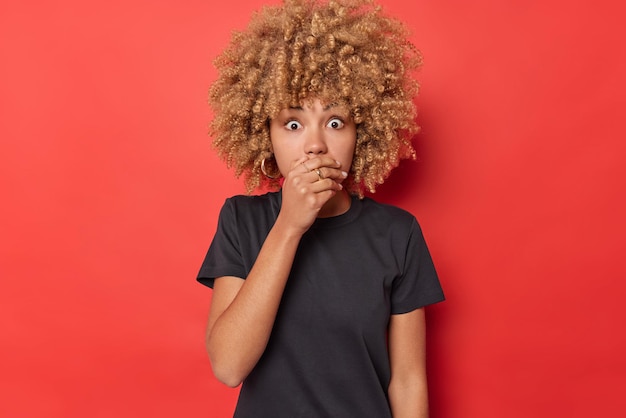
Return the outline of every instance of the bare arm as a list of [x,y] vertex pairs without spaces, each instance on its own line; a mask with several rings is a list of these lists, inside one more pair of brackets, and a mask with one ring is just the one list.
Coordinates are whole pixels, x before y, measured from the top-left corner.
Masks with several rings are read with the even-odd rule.
[[428,418],[428,399],[425,354],[425,321],[424,308],[407,313],[391,316],[389,327],[389,352],[391,367],[391,379],[388,391],[393,418]]
[[245,281],[239,278],[227,277],[219,278],[215,280],[207,332],[207,348],[212,364],[214,373],[219,380],[232,387],[239,385],[256,363],[266,347],[300,237],[283,231],[278,225],[269,234],[249,275]]
[[[222,277],[215,280],[207,330],[206,344],[215,376],[224,383],[233,387],[239,385],[257,363],[266,347],[300,239],[313,222],[321,209],[342,187],[334,180],[344,177],[335,161],[325,156],[307,161],[308,169],[296,163],[286,177],[283,186],[283,201],[277,220],[268,235],[246,280],[233,277]],[[321,181],[318,175],[310,170],[323,167],[324,177]]]

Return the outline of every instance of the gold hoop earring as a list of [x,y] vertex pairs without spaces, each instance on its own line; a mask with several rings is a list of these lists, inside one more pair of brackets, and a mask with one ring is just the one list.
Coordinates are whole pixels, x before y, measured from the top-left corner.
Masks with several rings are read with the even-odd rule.
[[261,166],[260,168],[262,172],[267,178],[271,179],[275,179],[279,176],[273,176],[268,174],[266,170],[265,163],[266,158],[264,157],[261,162]]

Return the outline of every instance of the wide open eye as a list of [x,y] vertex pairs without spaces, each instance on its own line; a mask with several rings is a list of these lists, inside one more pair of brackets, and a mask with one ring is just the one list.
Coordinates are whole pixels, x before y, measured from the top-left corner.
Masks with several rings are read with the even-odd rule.
[[331,119],[330,119],[328,123],[327,122],[327,127],[334,129],[339,129],[343,127],[344,126],[344,122],[339,118],[335,117]]
[[297,130],[302,128],[302,126],[299,122],[294,120],[289,120],[285,125],[286,129],[291,130]]

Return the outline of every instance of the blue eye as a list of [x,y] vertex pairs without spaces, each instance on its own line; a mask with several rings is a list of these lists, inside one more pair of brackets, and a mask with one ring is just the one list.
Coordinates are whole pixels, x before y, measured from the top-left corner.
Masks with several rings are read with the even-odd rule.
[[339,129],[343,127],[344,126],[344,122],[341,119],[337,118],[333,118],[327,123],[327,127],[329,127],[333,129]]
[[285,124],[286,129],[291,130],[296,130],[301,128],[302,126],[300,123],[294,120],[290,121]]

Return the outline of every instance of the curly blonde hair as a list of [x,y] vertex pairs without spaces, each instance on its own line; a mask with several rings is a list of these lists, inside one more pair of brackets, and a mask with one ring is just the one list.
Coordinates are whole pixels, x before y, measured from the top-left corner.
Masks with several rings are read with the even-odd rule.
[[218,79],[211,85],[209,102],[215,114],[209,129],[214,146],[230,168],[234,167],[237,176],[244,175],[248,193],[261,186],[272,188],[279,187],[279,180],[262,176],[260,168],[264,158],[267,171],[278,171],[273,158],[268,122],[286,107],[301,106],[308,98],[317,97],[322,103],[346,106],[357,127],[356,146],[349,177],[346,183],[350,192],[362,196],[365,189],[374,193],[376,185],[381,184],[401,159],[416,157],[410,139],[419,130],[415,121],[416,111],[413,100],[418,91],[418,84],[409,74],[422,64],[421,54],[408,39],[408,31],[402,23],[381,13],[381,8],[369,0],[334,0],[324,3],[314,0],[285,0],[281,6],[267,6],[254,14],[246,30],[234,33],[229,45],[214,62],[219,72]]

